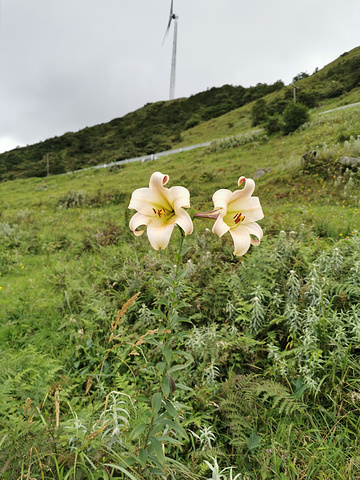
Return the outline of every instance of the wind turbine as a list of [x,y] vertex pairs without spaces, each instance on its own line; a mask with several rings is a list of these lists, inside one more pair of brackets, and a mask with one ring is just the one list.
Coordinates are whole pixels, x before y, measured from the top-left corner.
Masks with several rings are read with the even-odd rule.
[[170,29],[172,21],[174,20],[174,34],[173,39],[172,58],[171,64],[170,87],[170,101],[174,98],[175,87],[176,65],[177,38],[178,15],[177,17],[173,10],[173,0],[171,0],[171,5],[169,19],[167,27],[163,41],[164,42]]

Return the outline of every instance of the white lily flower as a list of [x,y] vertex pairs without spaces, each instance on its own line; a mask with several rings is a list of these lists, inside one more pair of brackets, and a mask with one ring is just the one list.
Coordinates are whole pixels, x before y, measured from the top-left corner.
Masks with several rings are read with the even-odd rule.
[[[244,188],[232,192],[226,189],[221,189],[214,193],[213,197],[214,209],[220,212],[213,226],[212,231],[220,237],[229,231],[234,241],[234,254],[238,256],[244,255],[251,245],[259,245],[261,239],[263,235],[262,229],[256,222],[264,217],[262,209],[258,197],[251,197],[255,187],[255,182],[242,176],[238,181],[238,186],[240,186],[245,182]],[[257,237],[257,241],[252,237]]]
[[143,225],[147,226],[147,233],[151,246],[156,250],[166,248],[168,244],[175,225],[176,224],[180,226],[185,235],[191,234],[193,230],[193,224],[189,215],[183,208],[190,208],[190,193],[185,187],[179,186],[175,186],[168,189],[163,186],[169,181],[169,176],[156,171],[151,176],[149,183],[149,188],[140,188],[134,191],[128,208],[133,209],[137,211],[130,221],[129,226],[133,233],[138,236],[142,234],[145,230],[136,230],[139,226]]

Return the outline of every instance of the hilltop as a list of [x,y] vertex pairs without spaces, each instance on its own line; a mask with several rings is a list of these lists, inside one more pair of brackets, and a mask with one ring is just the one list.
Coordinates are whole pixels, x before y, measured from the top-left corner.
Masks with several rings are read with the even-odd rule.
[[[158,102],[146,105],[142,108],[107,123],[85,128],[76,133],[68,132],[61,136],[52,138],[36,144],[6,152],[0,155],[0,181],[12,180],[18,178],[42,177],[47,175],[46,158],[49,158],[49,174],[63,173],[87,167],[152,153],[202,141],[206,141],[223,136],[241,133],[251,129],[250,108],[256,100],[265,99],[268,103],[272,114],[280,114],[293,98],[293,86],[286,86],[280,80],[270,85],[260,83],[251,87],[225,85],[219,88],[215,87],[187,98]],[[327,102],[356,90],[360,85],[360,46],[348,52],[343,53],[340,57],[312,75],[303,72],[296,76],[297,100],[310,108],[317,108]]]

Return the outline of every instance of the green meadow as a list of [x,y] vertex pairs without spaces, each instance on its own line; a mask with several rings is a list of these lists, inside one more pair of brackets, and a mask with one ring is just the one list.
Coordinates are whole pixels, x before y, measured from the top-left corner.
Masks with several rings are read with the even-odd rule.
[[[0,183],[0,478],[7,479],[215,479],[292,479],[360,479],[360,305],[360,170],[341,167],[340,156],[360,157],[360,106],[321,113],[359,100],[359,88],[310,109],[310,120],[290,135],[267,135],[266,130],[251,125],[251,104],[185,130],[178,147],[215,139],[210,146],[146,162],[46,177],[19,179]],[[135,238],[127,225],[134,212],[127,209],[133,190],[148,186],[150,175],[157,170],[171,177],[167,186],[182,185],[191,192],[191,212],[212,210],[212,193],[221,188],[236,190],[239,176],[251,178],[260,167],[267,172],[256,180],[256,189],[265,217],[258,222],[265,234],[259,246],[252,246],[243,258],[234,257],[230,234],[219,238],[211,232],[213,220],[194,219],[194,233],[184,238],[175,230],[165,251],[153,251],[145,234]],[[316,150],[315,160],[304,164],[303,155]]]

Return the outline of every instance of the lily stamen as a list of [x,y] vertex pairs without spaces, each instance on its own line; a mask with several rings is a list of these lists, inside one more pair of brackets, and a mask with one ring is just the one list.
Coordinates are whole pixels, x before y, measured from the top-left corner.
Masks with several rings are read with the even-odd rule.
[[242,216],[241,212],[239,213],[238,213],[233,217],[235,224],[241,223],[245,218],[245,216]]

